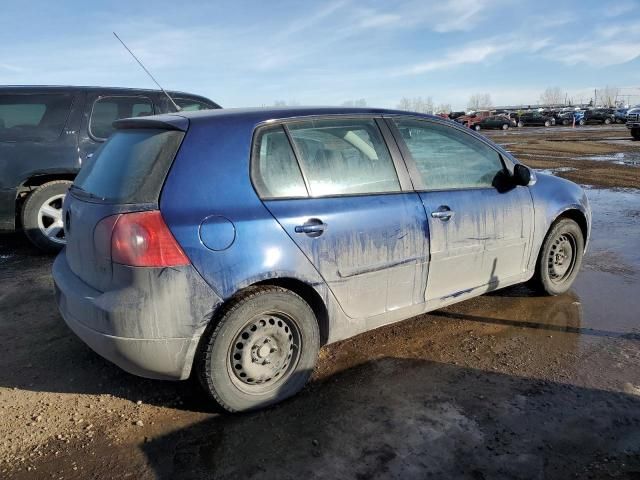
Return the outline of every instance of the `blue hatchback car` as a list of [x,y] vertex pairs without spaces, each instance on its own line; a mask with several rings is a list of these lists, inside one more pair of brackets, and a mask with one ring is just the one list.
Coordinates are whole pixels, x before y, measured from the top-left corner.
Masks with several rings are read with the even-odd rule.
[[470,130],[438,117],[379,109],[327,108],[225,110],[181,113],[116,121],[117,130],[79,174],[66,198],[63,213],[68,244],[53,264],[58,307],[69,327],[96,352],[133,374],[158,379],[184,379],[196,374],[210,398],[229,411],[245,411],[273,404],[296,393],[304,386],[314,367],[320,346],[494,290],[531,279],[546,294],[560,294],[569,289],[578,272],[589,235],[592,214],[582,188],[566,180],[533,172],[497,145]]

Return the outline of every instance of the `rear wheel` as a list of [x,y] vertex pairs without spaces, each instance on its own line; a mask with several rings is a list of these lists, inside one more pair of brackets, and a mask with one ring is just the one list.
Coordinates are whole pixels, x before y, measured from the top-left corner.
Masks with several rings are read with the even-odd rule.
[[632,137],[636,140],[640,140],[640,129],[634,128],[632,130],[631,128],[631,133]]
[[254,410],[277,403],[295,394],[304,387],[314,368],[320,345],[319,327],[314,312],[303,299],[291,291],[275,286],[251,287],[229,302],[203,338],[196,361],[196,370],[201,383],[207,393],[219,406],[230,412]]
[[556,222],[549,231],[540,251],[536,267],[536,273],[533,280],[534,286],[549,295],[558,295],[568,291],[576,277],[581,266],[584,250],[584,239],[581,229],[575,221],[567,218],[563,218]]
[[565,126],[569,125],[569,121],[568,119],[564,119],[562,122],[563,126]]
[[551,126],[551,122],[548,120],[544,122],[544,126],[546,127],[550,127]]
[[502,125],[502,130],[508,130],[509,128],[509,124],[506,124],[506,123]]
[[481,126],[478,124],[477,124],[473,127],[475,131],[477,131],[481,130]]
[[64,246],[65,242],[62,214],[62,204],[65,196],[72,182],[64,180],[60,180],[43,184],[27,197],[22,209],[22,224],[26,235],[33,244],[45,252],[57,252]]
[[610,118],[606,118],[604,121],[604,124],[607,125],[611,124],[612,122]]
[[580,126],[584,126],[586,123],[587,122],[583,119],[580,119],[582,120],[578,120],[580,121],[578,122]]
[[524,126],[524,123],[521,121],[520,120],[517,124],[517,126],[521,128],[522,127]]

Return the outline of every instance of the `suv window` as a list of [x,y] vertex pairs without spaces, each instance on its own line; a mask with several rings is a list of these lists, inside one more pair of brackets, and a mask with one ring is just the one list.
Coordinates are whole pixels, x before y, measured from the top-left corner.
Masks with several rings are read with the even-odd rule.
[[[200,101],[188,99],[180,98],[174,98],[175,103],[181,108],[181,111],[195,111],[211,109],[213,108],[212,106],[207,104]],[[169,107],[171,111],[174,111],[175,109],[169,101]]]
[[499,172],[503,171],[503,165],[498,153],[481,141],[468,134],[447,126],[411,119],[396,119],[394,121],[416,165],[419,176],[420,188],[428,190],[475,188],[492,186],[494,179]]
[[254,185],[260,197],[267,198],[306,197],[307,193],[306,187],[292,148],[282,126],[265,127],[259,130],[254,145],[252,165],[252,177]]
[[103,97],[98,99],[94,102],[90,120],[89,130],[92,136],[103,141],[115,130],[112,124],[116,119],[152,115],[154,114],[153,104],[150,99],[146,97]]
[[302,170],[307,179],[311,196],[382,193],[400,191],[400,184],[389,152],[374,119],[324,119],[296,122],[288,126],[291,137],[297,149]]
[[0,95],[0,141],[36,140],[45,141],[51,141],[57,139],[62,132],[70,111],[73,95],[69,94],[10,94],[8,95]]

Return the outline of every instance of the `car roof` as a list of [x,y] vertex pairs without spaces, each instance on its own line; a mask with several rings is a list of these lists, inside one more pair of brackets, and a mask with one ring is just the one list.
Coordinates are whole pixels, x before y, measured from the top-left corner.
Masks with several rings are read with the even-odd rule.
[[[33,92],[47,92],[58,91],[62,92],[79,91],[102,91],[130,93],[130,92],[147,93],[162,93],[162,91],[157,89],[132,88],[128,87],[93,86],[54,85],[0,85],[0,93],[8,91],[24,93]],[[179,95],[185,95],[206,99],[208,98],[201,95],[186,92],[171,90],[167,90],[168,94]]]
[[442,121],[442,118],[434,115],[390,109],[378,108],[344,107],[312,106],[302,106],[300,107],[269,107],[247,108],[230,108],[215,110],[205,110],[185,112],[181,112],[172,115],[179,115],[191,120],[200,121],[209,119],[214,120],[225,118],[239,117],[253,120],[259,122],[270,120],[287,119],[301,117],[332,115],[404,115],[415,116]]

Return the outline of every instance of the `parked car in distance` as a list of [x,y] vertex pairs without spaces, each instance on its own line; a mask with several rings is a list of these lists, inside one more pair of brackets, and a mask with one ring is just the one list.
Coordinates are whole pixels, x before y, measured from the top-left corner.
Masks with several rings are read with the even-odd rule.
[[492,115],[491,111],[485,110],[481,110],[483,111],[478,111],[468,116],[466,119],[465,125],[470,128],[474,128],[480,122],[486,118],[490,117]]
[[457,111],[455,112],[450,112],[448,116],[450,120],[455,120],[460,117],[465,115],[467,113],[463,111]]
[[584,111],[584,120],[586,124],[604,124],[608,125],[615,122],[615,117],[612,109],[604,108],[598,108],[596,109],[588,109]]
[[542,126],[549,127],[555,124],[553,117],[544,114],[536,111],[532,112],[527,112],[519,115],[517,126],[519,127],[530,126]]
[[[104,142],[113,130],[112,122],[120,118],[142,116],[176,111],[167,98],[161,91],[122,88],[55,86],[0,86],[0,230],[13,230],[21,227],[34,245],[45,251],[57,251],[64,245],[64,234],[61,212],[63,198],[80,168]],[[182,92],[169,92],[183,111],[218,108],[217,104],[204,97]]]
[[634,140],[640,140],[640,106],[636,106],[628,110],[626,117],[626,125],[630,132]]
[[618,108],[613,111],[614,116],[614,119],[616,123],[626,123],[626,118],[627,112],[630,110],[627,108]]
[[561,178],[535,173],[499,146],[467,128],[433,116],[381,109],[303,108],[213,110],[116,121],[116,132],[80,172],[63,203],[67,245],[52,265],[57,304],[68,326],[95,351],[134,375],[174,380],[197,377],[210,399],[229,411],[246,411],[271,405],[300,391],[313,371],[320,346],[532,278],[534,287],[552,295],[567,292],[579,271],[592,220],[586,195],[579,186]]
[[508,130],[512,125],[512,121],[507,117],[503,115],[493,115],[483,119],[479,122],[475,124],[473,128],[477,131],[484,129],[497,129]]

